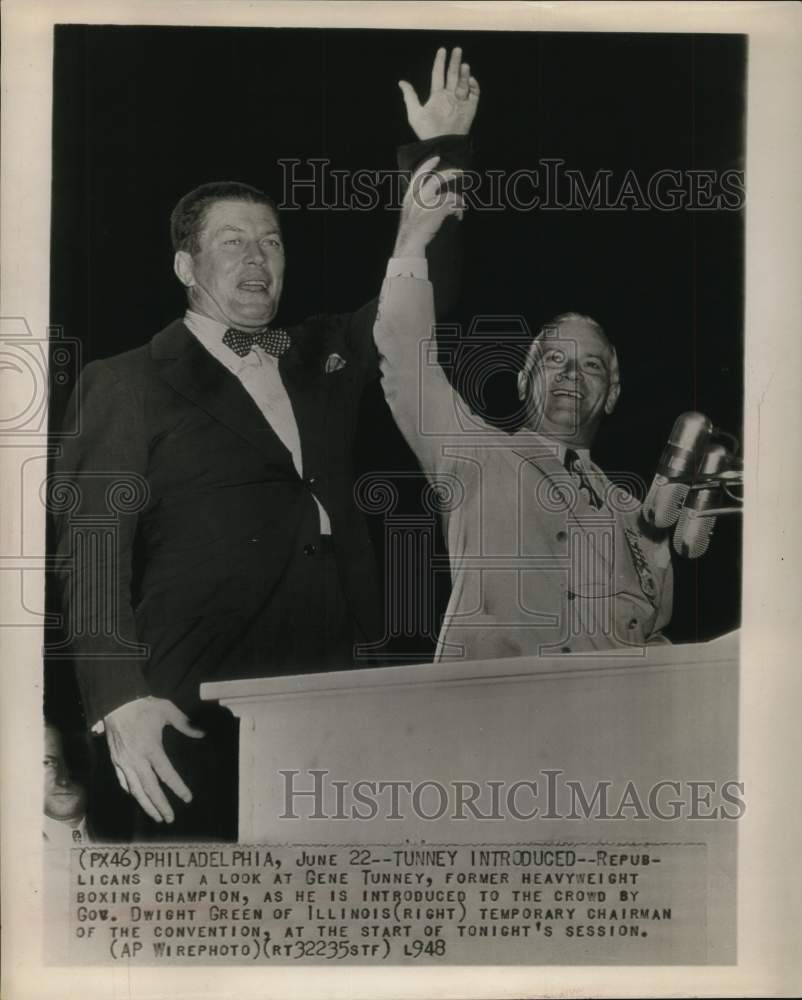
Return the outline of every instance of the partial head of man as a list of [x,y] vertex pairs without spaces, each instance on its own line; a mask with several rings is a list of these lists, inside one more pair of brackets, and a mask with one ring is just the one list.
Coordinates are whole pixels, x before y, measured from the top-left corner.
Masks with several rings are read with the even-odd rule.
[[519,399],[526,405],[526,426],[546,436],[583,449],[591,446],[604,415],[612,413],[620,393],[619,367],[616,352],[600,325],[590,317],[576,313],[564,313],[543,326],[532,344],[518,378]]
[[64,753],[61,734],[57,728],[48,724],[45,729],[44,768],[44,812],[47,817],[66,823],[76,824],[85,816],[86,793],[84,788],[71,777]]
[[190,309],[230,327],[246,330],[258,330],[268,325],[277,311],[283,286],[285,255],[278,213],[274,202],[260,190],[237,182],[215,182],[202,185],[180,199],[171,216],[171,236],[175,253],[174,264],[175,273],[186,289]]

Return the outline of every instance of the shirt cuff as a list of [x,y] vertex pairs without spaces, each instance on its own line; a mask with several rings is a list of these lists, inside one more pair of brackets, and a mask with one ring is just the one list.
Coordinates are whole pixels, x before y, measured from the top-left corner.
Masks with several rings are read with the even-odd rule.
[[399,277],[415,278],[424,281],[428,280],[428,264],[425,257],[391,257],[387,266],[386,277],[390,278]]

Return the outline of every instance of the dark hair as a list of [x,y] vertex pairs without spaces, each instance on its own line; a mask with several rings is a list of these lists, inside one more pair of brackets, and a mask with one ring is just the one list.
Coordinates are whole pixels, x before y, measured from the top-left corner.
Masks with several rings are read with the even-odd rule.
[[170,224],[171,239],[174,251],[185,251],[194,255],[200,250],[200,234],[203,228],[208,210],[215,202],[226,200],[268,205],[278,216],[278,210],[273,200],[261,190],[239,182],[224,181],[206,183],[192,190],[180,199],[171,213]]

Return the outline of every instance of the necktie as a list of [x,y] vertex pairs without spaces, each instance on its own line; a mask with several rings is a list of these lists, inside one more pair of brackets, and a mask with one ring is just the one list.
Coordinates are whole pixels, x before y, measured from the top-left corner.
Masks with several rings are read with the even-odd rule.
[[593,487],[589,478],[585,471],[577,452],[572,449],[566,449],[564,460],[564,465],[566,469],[574,478],[578,480],[580,489],[592,507],[597,510],[601,509],[603,504],[601,499]]
[[256,332],[244,331],[234,328],[228,328],[223,337],[223,344],[240,357],[245,357],[250,351],[254,345],[258,345],[267,353],[278,358],[290,347],[291,341],[287,331],[282,328],[269,328]]

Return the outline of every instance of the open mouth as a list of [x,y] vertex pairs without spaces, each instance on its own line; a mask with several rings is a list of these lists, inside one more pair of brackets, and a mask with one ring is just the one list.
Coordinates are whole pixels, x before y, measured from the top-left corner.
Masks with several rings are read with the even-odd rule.
[[260,279],[249,279],[238,284],[238,288],[247,292],[266,293],[269,287],[267,281]]
[[563,396],[576,399],[581,399],[584,397],[579,391],[561,388],[552,390],[552,395],[559,396]]

